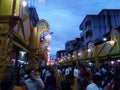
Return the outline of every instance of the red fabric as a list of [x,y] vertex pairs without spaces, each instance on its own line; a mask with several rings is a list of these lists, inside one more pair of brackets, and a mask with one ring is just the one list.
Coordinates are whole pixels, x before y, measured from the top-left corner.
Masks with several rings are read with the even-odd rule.
[[84,69],[82,68],[80,68],[80,74],[82,78],[84,75]]

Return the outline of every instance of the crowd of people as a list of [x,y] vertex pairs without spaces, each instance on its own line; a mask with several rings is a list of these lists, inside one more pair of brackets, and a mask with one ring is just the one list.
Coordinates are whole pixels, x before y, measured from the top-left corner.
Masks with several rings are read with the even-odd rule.
[[120,63],[118,63],[118,64],[114,66],[108,65],[101,65],[100,69],[94,66],[89,66],[79,65],[79,67],[78,67],[75,65],[69,65],[63,66],[57,65],[42,67],[38,69],[28,69],[18,73],[20,75],[17,75],[16,79],[13,79],[12,74],[10,69],[6,69],[4,73],[4,76],[0,83],[1,87],[1,90],[120,90]]

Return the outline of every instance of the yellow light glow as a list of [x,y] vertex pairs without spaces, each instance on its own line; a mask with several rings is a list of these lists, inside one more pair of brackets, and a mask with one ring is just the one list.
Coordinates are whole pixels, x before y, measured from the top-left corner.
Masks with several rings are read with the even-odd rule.
[[86,50],[89,52],[91,52],[91,49]]
[[114,39],[113,41],[112,39],[109,43],[113,46],[115,43]]

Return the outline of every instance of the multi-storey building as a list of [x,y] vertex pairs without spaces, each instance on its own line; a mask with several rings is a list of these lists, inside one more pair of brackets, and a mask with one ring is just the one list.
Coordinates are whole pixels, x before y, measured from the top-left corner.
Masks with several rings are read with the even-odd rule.
[[67,41],[65,45],[65,49],[67,53],[68,54],[72,54],[75,50],[77,52],[80,46],[80,42],[79,44],[80,38],[76,38],[75,40]]
[[[82,32],[80,35],[80,38],[76,38],[75,40],[67,41],[65,45],[65,50],[67,55],[70,54],[72,55],[74,52],[79,52],[79,50],[84,50],[84,51],[88,50],[88,44],[91,44],[88,42],[92,42],[92,44],[96,45],[96,46],[105,42],[103,40],[104,37],[108,39],[106,40],[110,40],[111,38],[110,36],[111,30],[116,29],[119,31],[120,31],[120,9],[104,9],[97,15],[87,15],[82,22],[79,27]],[[57,57],[60,57],[62,52],[60,52],[58,53],[57,51]],[[87,58],[87,53],[86,56],[85,58]]]
[[82,22],[79,27],[80,29],[80,30],[84,31],[80,34],[81,42],[82,40],[81,47],[82,47],[86,49],[87,49],[87,45],[91,40],[94,44],[98,45],[96,44],[102,43],[102,41],[103,37],[107,37],[109,41],[110,38],[109,34],[111,30],[116,28],[120,27],[120,9],[104,9],[97,15],[87,15]]
[[66,55],[66,51],[64,50],[59,50],[58,52],[57,50],[56,57],[58,61],[59,59],[64,57]]

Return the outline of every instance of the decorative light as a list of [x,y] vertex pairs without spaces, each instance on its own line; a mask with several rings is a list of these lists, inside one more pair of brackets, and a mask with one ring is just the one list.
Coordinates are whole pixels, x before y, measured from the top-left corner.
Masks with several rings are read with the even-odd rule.
[[81,59],[82,56],[82,54],[81,50],[78,54],[78,55]]
[[89,54],[91,51],[91,49],[86,50],[88,51]]
[[112,66],[115,62],[113,61],[111,61]]
[[120,59],[116,60],[119,62],[120,62]]
[[81,56],[82,54],[82,52],[80,52],[79,51],[78,56]]
[[72,55],[73,58],[76,56]]
[[50,51],[51,48],[50,47],[46,47],[48,48],[46,49]]
[[50,53],[51,52],[46,53],[49,55]]
[[51,39],[51,35],[49,34],[46,36],[45,37],[46,42],[50,43]]
[[113,46],[115,43],[114,39],[113,41],[112,39],[109,43]]
[[26,7],[27,6],[27,2],[24,0],[23,2],[23,6]]
[[107,41],[107,37],[106,39],[104,36],[103,41]]
[[70,59],[70,57],[66,57],[69,59]]

